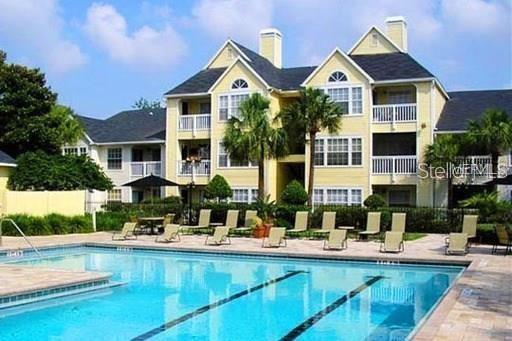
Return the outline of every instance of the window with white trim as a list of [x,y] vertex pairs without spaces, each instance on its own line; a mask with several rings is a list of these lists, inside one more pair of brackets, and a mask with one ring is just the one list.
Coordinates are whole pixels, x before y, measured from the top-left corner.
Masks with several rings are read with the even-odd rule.
[[347,77],[346,76],[343,72],[339,71],[334,71],[329,77],[328,82],[340,82],[347,81]]
[[250,167],[254,165],[249,160],[239,161],[230,158],[223,144],[224,143],[219,143],[218,156],[218,167],[222,168],[237,167]]
[[107,169],[112,170],[118,170],[122,169],[122,148],[108,148],[107,153]]
[[236,79],[232,84],[231,88],[234,89],[243,89],[248,88],[248,84],[245,80],[241,79]]
[[231,117],[238,116],[240,104],[249,97],[249,93],[235,93],[233,94],[219,95],[219,121],[227,121]]
[[63,150],[63,154],[66,155],[77,155],[75,156],[83,155],[87,155],[88,153],[88,149],[85,147],[64,147]]
[[405,90],[403,91],[388,91],[388,103],[391,104],[406,104],[413,103],[413,96],[411,91],[409,90]]
[[324,204],[343,205],[360,206],[362,203],[362,190],[357,188],[314,188],[314,194],[313,199],[315,205]]
[[362,166],[362,138],[358,137],[326,137],[324,138],[317,138],[315,146],[314,164],[317,166]]
[[107,201],[112,202],[112,201],[116,201],[120,202],[122,199],[122,193],[121,189],[112,189],[107,192]]
[[232,197],[230,198],[230,202],[239,203],[245,203],[249,204],[254,202],[257,198],[258,194],[258,190],[253,188],[234,188],[232,189],[233,193]]
[[357,115],[362,114],[362,87],[358,86],[353,86],[349,87],[329,87],[325,89],[326,94],[330,97],[333,102],[334,102],[343,109],[343,114],[348,115]]

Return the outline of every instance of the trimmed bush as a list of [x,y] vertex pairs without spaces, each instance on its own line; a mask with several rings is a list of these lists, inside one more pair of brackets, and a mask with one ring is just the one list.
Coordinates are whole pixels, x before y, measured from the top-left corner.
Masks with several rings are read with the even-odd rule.
[[228,183],[223,176],[217,174],[211,179],[205,188],[204,196],[208,199],[224,200],[232,196],[232,190]]
[[281,199],[284,203],[294,205],[303,205],[308,199],[308,195],[301,183],[296,180],[294,180],[287,184],[281,195]]
[[385,199],[381,196],[377,194],[372,194],[366,198],[363,203],[365,207],[367,207],[371,209],[375,209],[387,206]]
[[[23,232],[27,235],[47,235],[58,234],[81,233],[89,233],[93,231],[92,223],[92,219],[90,215],[69,217],[57,214],[52,214],[42,217],[19,214],[7,216],[8,219],[13,219]],[[19,233],[11,223],[5,222],[2,227],[2,231],[3,235],[14,236],[19,236]]]

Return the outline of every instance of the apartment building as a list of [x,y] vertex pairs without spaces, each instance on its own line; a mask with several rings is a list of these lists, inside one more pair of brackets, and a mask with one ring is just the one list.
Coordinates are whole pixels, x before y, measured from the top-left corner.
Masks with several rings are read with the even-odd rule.
[[[167,188],[167,194],[187,196],[190,190],[195,198],[200,198],[204,187],[212,176],[219,174],[225,177],[234,190],[233,202],[252,202],[257,194],[257,165],[230,159],[221,143],[228,118],[238,113],[240,102],[254,92],[259,92],[270,100],[270,114],[274,115],[284,106],[297,99],[302,87],[319,87],[345,110],[342,129],[334,135],[323,132],[319,134],[315,156],[314,201],[318,203],[359,204],[371,193],[380,193],[393,205],[410,205],[429,206],[446,204],[446,182],[418,178],[417,173],[418,164],[422,162],[424,149],[439,133],[465,131],[469,119],[477,118],[487,107],[500,107],[512,114],[512,90],[448,93],[437,78],[408,53],[407,23],[403,17],[391,17],[386,20],[386,33],[373,26],[346,53],[337,47],[316,67],[284,67],[282,55],[282,34],[276,29],[265,29],[260,32],[258,53],[230,39],[225,42],[200,71],[165,94],[167,104],[166,151],[166,178],[179,183],[180,188]],[[266,191],[275,200],[289,181],[297,179],[307,186],[308,176],[308,147],[280,160],[267,160]],[[511,164],[509,154],[502,162]]]
[[82,116],[78,117],[85,129],[86,134],[77,144],[62,147],[63,154],[83,155],[87,154],[102,167],[105,172],[112,180],[115,186],[113,190],[107,192],[99,191],[91,192],[87,200],[90,206],[98,206],[108,201],[139,202],[149,197],[162,195],[159,190],[153,193],[147,189],[122,186],[129,182],[151,174],[161,176],[165,175],[165,142],[166,108],[153,108],[153,109],[133,110],[123,111],[103,120]]

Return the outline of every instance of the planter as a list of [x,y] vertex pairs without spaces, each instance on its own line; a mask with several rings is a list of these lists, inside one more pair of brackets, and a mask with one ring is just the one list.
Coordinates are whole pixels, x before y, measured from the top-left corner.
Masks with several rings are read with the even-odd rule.
[[253,237],[256,238],[264,238],[269,236],[270,229],[272,226],[272,224],[263,224],[261,225],[256,227],[253,231]]

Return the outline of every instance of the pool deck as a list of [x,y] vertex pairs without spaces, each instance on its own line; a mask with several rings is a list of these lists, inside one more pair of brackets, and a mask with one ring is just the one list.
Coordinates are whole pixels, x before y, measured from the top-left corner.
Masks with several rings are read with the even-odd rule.
[[[349,239],[349,249],[342,251],[326,251],[322,249],[323,242],[318,240],[307,240],[289,239],[287,248],[271,249],[262,249],[260,240],[249,238],[232,238],[232,245],[212,246],[204,245],[205,236],[188,235],[182,236],[182,241],[178,243],[163,244],[154,242],[154,237],[140,236],[137,240],[112,242],[110,233],[100,232],[89,234],[29,237],[36,247],[53,246],[80,243],[96,243],[128,247],[154,247],[194,251],[229,253],[229,252],[274,255],[345,259],[361,259],[424,262],[449,262],[472,263],[458,280],[433,313],[421,327],[413,339],[418,340],[512,340],[512,256],[492,255],[490,246],[478,245],[472,247],[470,253],[465,256],[444,256],[444,235],[430,235],[415,241],[405,242],[405,252],[398,254],[380,254],[378,242],[357,242]],[[29,286],[32,279],[41,276],[36,272],[44,270],[24,267],[26,274],[8,282],[3,290],[12,290],[25,284]],[[26,248],[26,242],[20,237],[3,237],[3,243],[0,250]],[[69,274],[54,276],[50,280],[57,282]],[[0,265],[0,278],[4,278],[6,267]],[[78,273],[71,273],[74,279],[78,278]],[[18,266],[7,266],[12,269]]]

